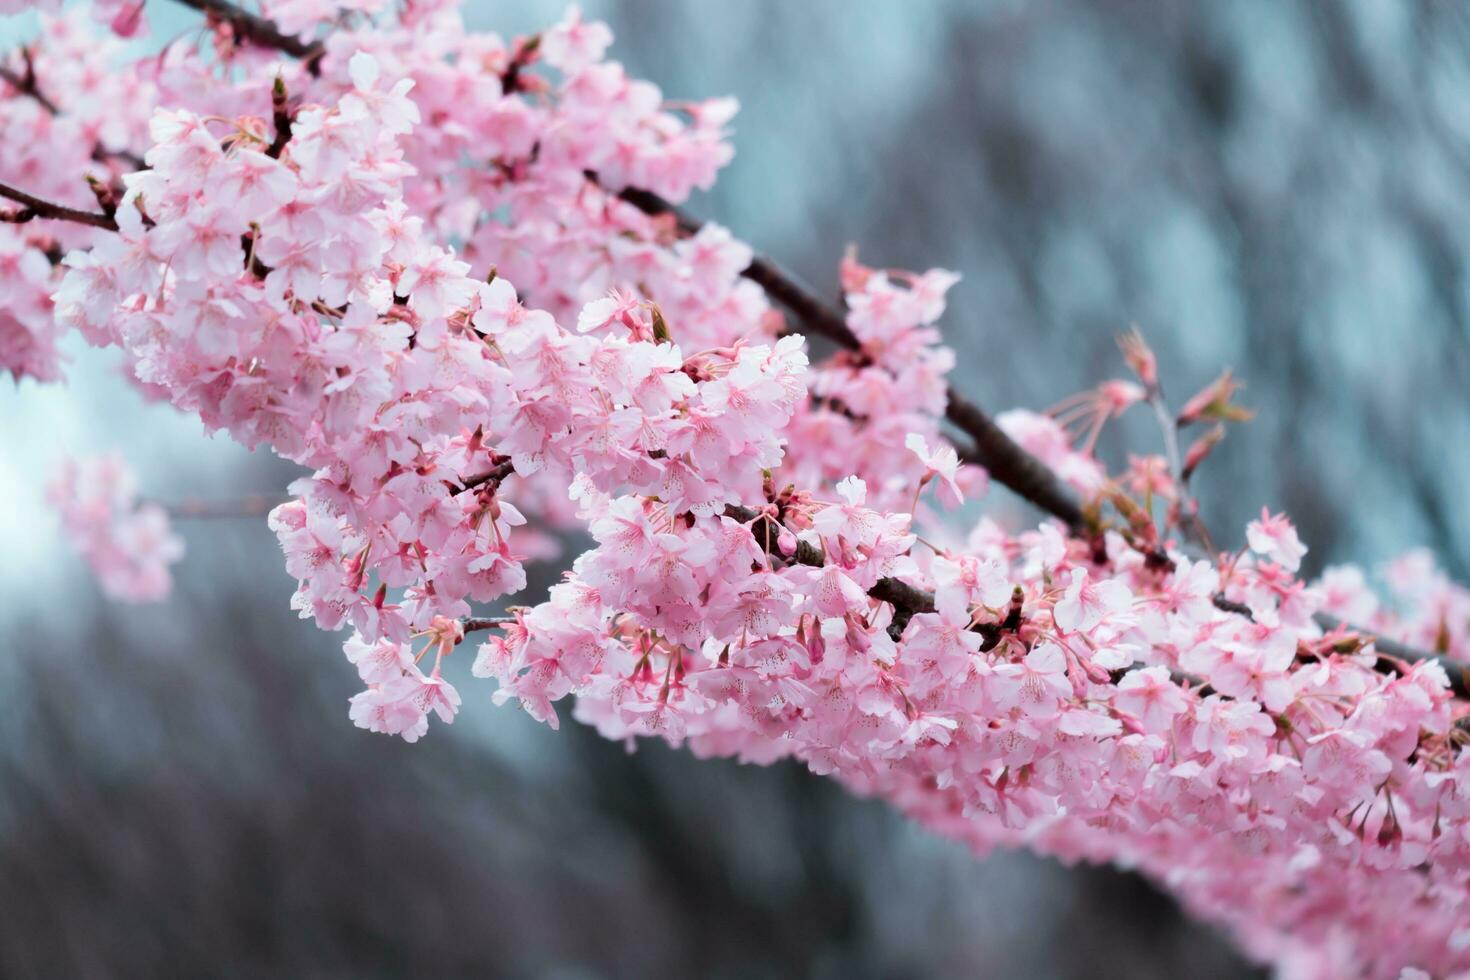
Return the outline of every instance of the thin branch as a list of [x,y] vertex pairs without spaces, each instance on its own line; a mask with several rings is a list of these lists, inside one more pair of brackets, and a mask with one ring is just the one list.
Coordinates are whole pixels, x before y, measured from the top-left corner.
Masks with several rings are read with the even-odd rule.
[[497,486],[514,472],[514,466],[510,460],[506,460],[487,472],[470,478],[466,479],[461,486],[453,491],[456,495],[487,484],[493,484]]
[[6,82],[19,93],[33,99],[49,114],[53,116],[60,115],[61,111],[57,104],[39,90],[28,49],[21,48],[27,66],[26,75],[21,75],[6,67],[0,65],[0,79]]
[[1441,666],[1449,678],[1451,689],[1458,697],[1470,699],[1470,668],[1442,654],[1415,648],[1346,622],[1328,613],[1316,613],[1312,619],[1327,632],[1341,630],[1358,635],[1365,641],[1371,642],[1380,657],[1380,664],[1384,662],[1381,658],[1390,658],[1390,667],[1394,660],[1410,662],[1434,661]]
[[[974,441],[973,447],[961,453],[963,459],[983,465],[994,479],[1045,512],[1057,517],[1074,530],[1084,526],[1084,512],[1072,493],[1047,466],[1012,440],[979,406],[949,388],[945,417]],[[757,254],[741,275],[761,286],[770,298],[787,309],[808,332],[827,338],[845,349],[858,351],[862,344],[850,328],[842,312],[825,302],[769,258]],[[695,235],[702,224],[660,196],[638,188],[626,188],[618,197],[651,216],[671,215],[682,232]],[[595,182],[596,174],[587,174]]]
[[1160,381],[1156,378],[1146,385],[1147,400],[1154,412],[1161,430],[1165,458],[1178,498],[1176,503],[1178,524],[1186,536],[1208,552],[1213,550],[1211,538],[1198,510],[1198,505],[1189,488],[1190,473],[1186,471],[1179,441],[1179,422],[1169,406]]
[[284,80],[279,75],[275,78],[272,88],[272,116],[275,135],[265,154],[273,159],[279,159],[292,136],[292,127],[293,117],[289,107],[289,97]]
[[226,0],[176,0],[184,5],[205,13],[211,21],[228,24],[237,42],[248,42],[258,47],[273,49],[303,60],[311,74],[318,75],[320,71],[320,60],[324,53],[324,47],[320,41],[307,42],[285,33],[273,22]]
[[1212,597],[1212,604],[1218,609],[1235,614],[1240,615],[1253,622],[1255,617],[1249,606],[1244,603],[1229,599],[1222,594],[1218,593]]
[[190,499],[175,503],[165,503],[161,505],[172,519],[204,519],[260,517],[267,514],[278,505],[289,502],[294,498],[274,495],[254,494],[235,499],[215,500]]
[[501,76],[502,92],[506,94],[514,93],[520,90],[522,73],[533,61],[541,43],[541,38],[539,34],[528,38],[519,45],[508,66]]
[[[760,511],[737,505],[730,505],[725,508],[724,515],[742,524],[753,524],[758,521],[769,521],[773,526],[769,534],[757,532],[752,526],[751,533],[772,558],[812,567],[822,567],[826,562],[820,549],[806,542],[798,540],[795,552],[788,556],[779,550],[779,539],[782,532],[787,530],[780,522]],[[933,594],[892,577],[883,577],[867,592],[870,597],[889,603],[894,607],[894,617],[890,630],[897,637],[914,614],[935,611],[935,600]]]
[[0,222],[13,223],[24,223],[38,218],[70,221],[117,232],[119,226],[115,220],[107,214],[85,211],[42,199],[0,182],[0,196],[19,203],[24,207],[0,213]]
[[[1383,670],[1384,665],[1396,673],[1394,661],[1414,662],[1433,661],[1439,663],[1449,678],[1451,689],[1459,698],[1470,699],[1470,668],[1442,654],[1418,649],[1386,637],[1378,633],[1346,622],[1328,613],[1317,613],[1312,618],[1323,630],[1329,633],[1339,630],[1356,635],[1365,642],[1371,642],[1378,654],[1389,660],[1379,660],[1377,669]],[[1212,596],[1212,603],[1217,609],[1242,616],[1253,622],[1254,615],[1249,606],[1244,603],[1229,599],[1220,592]]]
[[461,621],[465,634],[473,632],[492,629],[516,622],[513,617],[468,617]]
[[[26,74],[22,75],[0,64],[0,79],[15,89],[17,93],[34,99],[49,115],[56,117],[62,114],[61,108],[40,90],[29,48],[23,47],[19,49],[26,64]],[[99,163],[104,163],[109,159],[114,159],[130,165],[136,170],[142,170],[146,165],[141,158],[127,150],[109,150],[99,142],[93,149],[92,158]]]

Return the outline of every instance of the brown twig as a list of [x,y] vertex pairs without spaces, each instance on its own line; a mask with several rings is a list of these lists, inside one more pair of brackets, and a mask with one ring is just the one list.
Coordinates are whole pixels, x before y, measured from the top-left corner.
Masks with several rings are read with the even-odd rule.
[[311,74],[315,76],[320,74],[320,62],[325,50],[320,41],[307,42],[285,33],[273,22],[226,0],[176,0],[184,5],[205,13],[212,21],[229,25],[237,43],[248,42],[258,47],[273,49],[302,60]]
[[[780,532],[786,530],[776,519],[760,511],[737,505],[730,505],[725,508],[724,516],[743,524],[769,521],[774,525],[770,534],[757,533],[752,526],[752,535],[768,554],[781,561],[821,568],[826,562],[820,549],[806,542],[798,541],[794,554],[786,555],[779,548]],[[899,634],[915,613],[931,612],[936,608],[933,594],[895,578],[885,577],[878,580],[868,593],[872,598],[891,603],[895,612],[891,629]]]
[[289,108],[289,97],[284,80],[279,75],[275,78],[272,88],[272,113],[274,132],[274,139],[265,153],[273,159],[279,159],[292,136],[292,126],[293,118]]
[[515,622],[514,617],[468,617],[461,621],[465,633],[487,630],[510,624]]
[[456,495],[487,484],[498,484],[510,476],[514,471],[514,466],[510,460],[505,460],[487,472],[467,479],[457,488],[452,492]]
[[1438,662],[1449,678],[1451,690],[1460,698],[1470,698],[1470,666],[1457,662],[1442,654],[1415,648],[1346,622],[1328,613],[1316,613],[1312,619],[1327,632],[1340,630],[1359,636],[1363,641],[1371,642],[1380,657],[1378,670],[1386,663],[1392,671],[1396,665],[1392,661],[1403,661],[1411,663],[1429,661]]
[[295,498],[258,494],[254,494],[235,499],[213,500],[190,499],[174,503],[166,503],[162,505],[170,517],[176,519],[207,519],[259,517],[267,514],[278,505],[289,502]]
[[502,91],[507,94],[514,93],[520,90],[522,73],[535,59],[541,40],[539,33],[528,38],[519,44],[507,68],[501,75]]
[[[1387,659],[1378,661],[1376,669],[1394,671],[1394,661],[1415,662],[1433,661],[1439,663],[1449,678],[1451,689],[1459,698],[1470,699],[1470,668],[1438,653],[1418,649],[1383,636],[1378,633],[1346,622],[1328,613],[1317,613],[1312,618],[1326,633],[1341,630],[1358,636],[1366,643],[1371,642],[1378,654]],[[1241,616],[1253,622],[1254,614],[1248,605],[1217,593],[1211,599],[1217,609]]]
[[39,90],[29,49],[22,47],[21,52],[26,64],[26,73],[22,75],[7,67],[0,66],[0,79],[6,82],[20,94],[28,96],[33,99],[50,115],[57,116],[61,111],[58,105]]
[[119,226],[112,217],[104,213],[90,212],[45,200],[0,182],[0,196],[21,204],[21,208],[0,212],[0,222],[20,224],[36,219],[49,219],[70,221],[117,232]]
[[[1085,516],[1076,498],[1049,468],[1010,438],[979,406],[949,388],[945,417],[973,440],[973,446],[960,454],[965,460],[983,465],[994,479],[1048,514],[1058,517],[1072,529],[1081,529]],[[741,275],[758,284],[772,300],[786,308],[809,332],[825,338],[849,350],[860,351],[862,344],[849,327],[842,312],[825,302],[769,258],[757,254]],[[626,188],[618,197],[649,215],[671,215],[682,232],[695,235],[702,225],[660,196],[638,188]],[[596,174],[587,174],[595,182]]]

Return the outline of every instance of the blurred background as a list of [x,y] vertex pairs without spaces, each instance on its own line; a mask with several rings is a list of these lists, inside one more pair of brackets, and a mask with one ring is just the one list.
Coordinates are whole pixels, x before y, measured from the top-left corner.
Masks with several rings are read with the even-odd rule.
[[[414,747],[354,730],[345,714],[356,680],[335,638],[295,619],[278,551],[262,520],[192,522],[176,595],[159,607],[110,607],[61,543],[40,491],[59,455],[118,448],[138,466],[147,495],[212,499],[281,490],[293,468],[200,434],[197,424],[139,401],[108,359],[78,349],[68,388],[0,389],[0,698],[0,977],[1155,977],[1252,976],[1225,944],[1135,877],[1006,854],[979,859],[792,767],[737,767],[647,745],[633,755],[574,727],[555,733],[490,700],[462,663],[450,663],[468,703],[457,722]],[[1347,559],[1372,566],[1413,546],[1428,546],[1462,580],[1470,566],[1470,113],[1470,7],[1447,3],[1169,2],[688,3],[675,0],[584,0],[619,36],[612,55],[675,97],[733,94],[741,100],[735,164],[691,210],[720,221],[830,294],[841,249],[857,242],[867,263],[962,272],[943,326],[960,359],[953,381],[990,409],[1046,406],[1123,371],[1112,337],[1136,322],[1154,345],[1175,404],[1231,365],[1259,419],[1233,431],[1196,479],[1208,523],[1233,538],[1263,503],[1292,513],[1310,546],[1308,571]],[[560,16],[556,0],[466,4],[473,27],[532,32]],[[1155,452],[1157,432],[1140,411],[1105,448]],[[169,38],[198,24],[192,11],[150,1],[156,37]],[[1028,516],[1000,490],[977,508],[1014,521]],[[7,48],[34,28],[25,16],[0,23]]]

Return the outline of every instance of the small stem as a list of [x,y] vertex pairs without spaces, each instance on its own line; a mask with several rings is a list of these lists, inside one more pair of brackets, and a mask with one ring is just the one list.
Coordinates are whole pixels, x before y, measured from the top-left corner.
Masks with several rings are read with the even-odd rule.
[[283,79],[278,75],[274,81],[272,89],[272,107],[275,136],[266,153],[270,158],[279,159],[292,135],[292,117],[288,103],[288,93]]
[[184,5],[204,13],[213,21],[229,24],[237,42],[247,41],[260,47],[269,48],[303,60],[311,74],[315,76],[320,75],[320,61],[325,49],[319,41],[307,42],[285,33],[273,22],[226,0],[176,0]]
[[511,624],[517,621],[512,617],[467,617],[462,622],[465,633],[488,630]]
[[466,479],[462,485],[454,491],[455,495],[489,483],[498,484],[511,475],[514,471],[514,467],[510,460],[506,460],[484,474]]
[[172,519],[205,519],[259,517],[267,514],[278,505],[288,502],[294,498],[259,494],[234,499],[214,500],[187,499],[183,501],[161,504]]
[[23,76],[8,68],[0,65],[0,79],[6,82],[18,92],[33,99],[49,114],[53,116],[60,115],[61,111],[58,105],[42,93],[37,86],[33,68],[31,64],[28,49],[22,48],[22,54],[27,63],[27,74]]
[[[961,459],[984,466],[992,478],[1045,512],[1054,515],[1075,530],[1084,524],[1084,512],[1072,493],[1047,466],[1012,440],[980,407],[950,388],[947,393],[946,418],[973,440],[974,446],[960,452]],[[815,293],[767,257],[756,255],[740,275],[760,285],[770,298],[791,312],[806,330],[855,352],[862,348],[861,342],[848,325],[844,313],[819,299]],[[617,196],[650,216],[671,215],[684,234],[696,234],[702,225],[659,195],[637,188],[625,188]],[[597,184],[597,174],[588,171],[587,178]]]
[[0,222],[15,223],[24,223],[37,218],[69,221],[113,231],[118,231],[118,224],[113,218],[105,214],[85,211],[45,200],[0,182],[0,196],[22,204],[22,208],[0,213]]
[[1176,415],[1170,410],[1160,382],[1155,380],[1146,385],[1147,399],[1154,412],[1160,426],[1166,462],[1178,496],[1177,504],[1180,528],[1188,538],[1208,551],[1212,551],[1210,534],[1198,514],[1198,506],[1190,491],[1189,476],[1184,469],[1184,462],[1179,443],[1179,427]]

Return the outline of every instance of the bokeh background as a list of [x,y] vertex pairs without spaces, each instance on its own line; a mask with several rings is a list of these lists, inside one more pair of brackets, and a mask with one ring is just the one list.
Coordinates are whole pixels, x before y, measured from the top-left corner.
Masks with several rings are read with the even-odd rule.
[[[61,543],[41,489],[59,455],[118,448],[137,464],[152,497],[213,499],[282,489],[293,468],[199,433],[198,425],[136,398],[107,357],[77,349],[69,388],[0,389],[0,977],[1228,977],[1253,975],[1222,941],[1134,876],[1004,854],[980,859],[790,766],[738,767],[648,745],[632,755],[575,727],[556,734],[503,707],[454,662],[467,704],[457,723],[414,747],[352,729],[345,708],[357,682],[335,639],[295,619],[275,542],[261,520],[194,522],[176,595],[157,607],[110,607]],[[1205,464],[1196,483],[1211,527],[1238,530],[1263,504],[1292,513],[1309,543],[1308,570],[1348,559],[1372,566],[1412,546],[1427,546],[1461,579],[1470,565],[1470,113],[1470,7],[1436,2],[976,2],[584,0],[619,36],[613,55],[673,96],[738,95],[737,158],[715,191],[692,204],[832,293],[838,256],[852,242],[870,264],[961,271],[944,330],[960,357],[954,381],[989,408],[1043,407],[1123,370],[1112,337],[1133,322],[1153,341],[1176,402],[1232,365],[1259,414]],[[557,0],[467,3],[471,25],[515,35],[558,18]],[[198,16],[162,0],[148,3],[157,38],[186,35]],[[1141,415],[1119,427],[1106,450],[1154,450],[1157,433]],[[1026,511],[999,491],[967,512],[1023,521]],[[5,48],[35,29],[24,16],[0,22]]]

